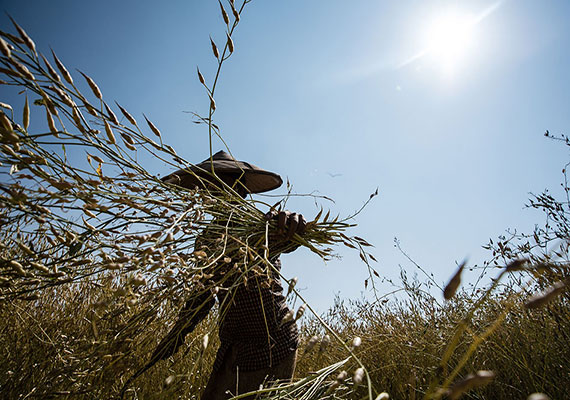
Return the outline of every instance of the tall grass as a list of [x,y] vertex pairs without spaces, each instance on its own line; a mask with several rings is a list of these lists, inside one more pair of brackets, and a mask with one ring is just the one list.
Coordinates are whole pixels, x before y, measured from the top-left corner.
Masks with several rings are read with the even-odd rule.
[[[173,169],[193,166],[165,143],[159,129],[144,115],[144,125],[118,103],[110,107],[92,77],[79,73],[90,93],[86,95],[54,52],[49,59],[38,51],[32,39],[14,22],[15,34],[0,31],[2,85],[23,90],[22,115],[18,118],[9,104],[1,103],[0,202],[0,319],[0,392],[5,398],[112,398],[125,389],[129,398],[197,398],[206,383],[217,344],[215,311],[193,331],[179,352],[132,381],[128,379],[147,364],[150,355],[178,317],[178,311],[188,298],[214,292],[219,283],[207,280],[224,264],[232,266],[223,274],[230,289],[252,276],[268,278],[275,272],[271,257],[303,245],[324,259],[333,256],[337,245],[345,245],[359,252],[374,287],[373,257],[365,240],[349,234],[352,217],[342,218],[320,213],[307,226],[305,234],[284,242],[272,235],[277,223],[258,208],[276,209],[287,199],[273,205],[242,198],[211,171],[210,180],[218,181],[221,191],[189,190],[165,183],[138,161],[145,155],[160,159]],[[386,398],[386,391],[395,398],[457,398],[465,393],[474,398],[509,398],[542,390],[557,399],[568,385],[568,250],[568,200],[560,202],[546,194],[532,198],[530,206],[543,210],[553,223],[528,235],[510,235],[486,246],[494,253],[482,273],[495,272],[498,277],[487,287],[471,293],[460,290],[461,266],[443,291],[447,300],[441,303],[424,285],[401,276],[406,299],[338,302],[325,316],[314,314],[302,324],[302,344],[296,378],[292,383],[260,389],[258,396],[265,399]],[[234,51],[232,35],[249,0],[238,6],[235,2],[220,3],[226,41],[220,49],[212,39],[210,45],[218,66],[211,84],[197,71],[209,103],[208,116],[195,115],[197,122],[207,125],[211,157],[214,137],[222,137],[213,119],[216,110],[215,91],[222,67]],[[69,166],[67,151],[85,150],[85,162]],[[303,300],[290,281],[291,295]],[[43,122],[30,127],[40,113]],[[552,241],[563,243],[552,251]],[[528,300],[530,294],[543,292]]]

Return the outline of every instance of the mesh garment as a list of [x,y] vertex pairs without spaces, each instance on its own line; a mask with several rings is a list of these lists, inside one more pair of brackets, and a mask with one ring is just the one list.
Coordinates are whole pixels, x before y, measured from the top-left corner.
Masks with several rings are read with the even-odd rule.
[[[247,285],[241,285],[219,297],[222,304],[220,311],[219,334],[221,344],[214,363],[214,371],[220,370],[226,351],[233,345],[236,350],[236,365],[242,371],[252,371],[272,367],[276,365],[297,349],[298,343],[298,331],[294,320],[282,324],[281,322],[289,310],[278,276],[268,280],[258,276],[248,281]],[[280,260],[276,259],[273,264],[279,270],[281,266]]]

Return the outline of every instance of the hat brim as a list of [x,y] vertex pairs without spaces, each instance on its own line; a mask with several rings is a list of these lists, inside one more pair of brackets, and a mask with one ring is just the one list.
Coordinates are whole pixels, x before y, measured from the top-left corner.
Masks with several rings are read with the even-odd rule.
[[281,178],[278,174],[264,170],[252,164],[232,159],[208,159],[198,164],[185,169],[179,170],[163,178],[163,182],[174,184],[191,189],[197,188],[202,188],[204,185],[201,179],[212,177],[211,170],[213,164],[215,174],[230,174],[234,176],[241,176],[240,181],[250,193],[261,193],[273,190],[281,186],[283,182]]

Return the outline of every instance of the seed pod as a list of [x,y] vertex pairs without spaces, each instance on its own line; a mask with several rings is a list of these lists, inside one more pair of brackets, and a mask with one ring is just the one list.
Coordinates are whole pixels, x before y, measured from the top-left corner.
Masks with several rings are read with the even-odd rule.
[[453,400],[459,398],[465,392],[469,390],[474,387],[478,387],[483,386],[487,384],[494,379],[495,373],[491,371],[478,371],[474,374],[470,374],[460,381],[453,385],[450,389],[449,394],[449,398]]
[[506,266],[506,270],[507,272],[511,272],[520,271],[524,269],[524,265],[528,262],[528,259],[521,258],[523,259],[517,259],[511,262]]
[[88,230],[95,232],[98,230],[94,227],[94,226],[90,224],[83,218],[84,225],[86,226]]
[[[0,37],[0,51],[5,57],[10,58],[11,56],[11,51],[7,43]],[[220,4],[221,6],[221,3]]]
[[375,400],[389,400],[390,398],[389,394],[386,392],[382,392],[377,396]]
[[219,58],[219,52],[217,47],[212,38],[210,36],[211,45],[213,53],[216,58]]
[[136,120],[122,107],[116,102],[115,102],[118,107],[127,120],[133,125],[137,126]]
[[40,54],[45,64],[49,74],[55,81],[60,82],[61,82],[61,78],[60,77],[55,70],[51,65],[47,59],[43,54]]
[[57,136],[58,131],[57,130],[52,116],[47,106],[46,107],[46,116],[48,124],[48,126],[50,130],[50,132],[54,133]]
[[302,304],[297,311],[296,315],[295,316],[295,320],[299,320],[304,314],[306,309],[306,304]]
[[227,35],[227,45],[230,52],[231,53],[233,53],[234,49],[234,46],[233,41],[229,35],[228,33]]
[[202,350],[203,352],[207,349],[209,340],[209,335],[207,334],[205,334],[202,339]]
[[160,138],[161,137],[161,133],[157,127],[150,121],[149,121],[147,117],[143,114],[143,116],[145,119],[152,132],[158,137]]
[[19,158],[17,153],[13,150],[13,148],[7,145],[4,144],[0,146],[0,147],[4,153],[11,156],[15,158]]
[[35,254],[28,246],[23,243],[18,241],[17,243],[21,250],[28,255],[33,255]]
[[466,261],[463,261],[454,275],[444,289],[443,294],[444,294],[444,298],[447,300],[451,299],[455,294],[461,282],[461,274],[463,270],[466,263]]
[[361,366],[360,368],[356,369],[353,376],[353,381],[355,385],[358,385],[362,383],[364,376],[364,370]]
[[175,376],[173,375],[168,376],[165,380],[164,384],[166,385],[164,386],[168,386],[170,385],[174,382],[175,378]]
[[87,132],[85,128],[83,126],[81,122],[81,118],[78,109],[77,111],[77,107],[73,107],[72,114],[75,125],[79,130],[81,132],[85,134]]
[[10,120],[3,111],[0,111],[0,127],[7,132],[12,132],[13,128],[12,129],[12,124]]
[[52,54],[52,55],[57,66],[64,78],[67,82],[73,85],[73,80],[70,74],[61,61],[58,59],[53,50],[51,50]]
[[30,262],[30,265],[37,270],[41,272],[48,273],[51,271],[44,265],[36,262]]
[[532,394],[527,397],[527,400],[550,400],[550,399],[546,394],[537,392]]
[[319,341],[319,337],[317,336],[312,336],[307,343],[307,344],[305,347],[305,353],[309,353],[315,346],[318,342]]
[[336,379],[339,383],[343,383],[348,376],[348,375],[347,371],[343,370],[337,375]]
[[35,80],[35,79],[34,75],[30,72],[26,66],[14,60],[11,60],[12,64],[20,74],[24,77],[29,80]]
[[50,86],[49,88],[55,92],[60,98],[64,104],[70,107],[74,107],[75,105],[70,96],[65,92],[58,87],[56,86]]
[[115,144],[116,142],[115,136],[114,135],[112,131],[110,126],[106,120],[104,120],[105,130],[110,144]]
[[201,84],[205,85],[205,80],[198,67],[197,68],[197,72],[199,80]]
[[291,310],[289,310],[284,317],[281,322],[282,325],[289,322],[293,320],[294,316],[294,312]]
[[31,50],[35,53],[36,52],[35,48],[35,44],[33,41],[21,27],[9,16],[10,19],[13,24],[18,32],[25,45]]
[[229,17],[224,8],[220,0],[219,2],[218,0],[220,7],[223,19],[226,25],[229,25]]
[[83,212],[87,215],[92,218],[96,218],[96,215],[87,209],[85,208],[83,208]]
[[119,122],[115,114],[114,113],[106,103],[104,103],[107,114],[111,122],[116,125],[119,125]]
[[95,155],[90,155],[92,159],[101,164],[105,163],[104,162],[104,160],[99,157]]
[[540,308],[546,305],[555,299],[559,294],[565,290],[566,286],[565,282],[559,281],[550,287],[544,292],[531,297],[525,304],[525,308],[533,309]]
[[357,336],[353,339],[352,344],[352,348],[354,349],[360,346],[361,344],[361,338]]
[[123,139],[125,143],[131,145],[131,146],[135,144],[135,143],[132,137],[126,133],[122,132],[120,132],[120,134]]
[[9,264],[15,271],[19,276],[23,277],[27,276],[27,275],[21,264],[16,261],[12,260],[9,263]]
[[233,2],[231,2],[231,4],[232,12],[237,23],[238,22],[240,21],[240,16]]
[[102,100],[102,94],[99,88],[93,80],[93,79],[88,76],[81,71],[79,70],[77,71],[84,77],[91,89],[93,93],[98,99]]
[[290,280],[288,288],[287,297],[292,292],[298,281],[298,277],[295,277]]
[[329,335],[327,334],[326,334],[321,341],[320,347],[319,348],[319,352],[322,353],[325,351],[330,344],[331,343],[331,339]]

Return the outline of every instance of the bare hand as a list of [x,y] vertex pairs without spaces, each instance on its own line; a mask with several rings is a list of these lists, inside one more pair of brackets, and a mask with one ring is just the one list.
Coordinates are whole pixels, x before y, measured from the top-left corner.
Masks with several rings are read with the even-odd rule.
[[305,219],[302,214],[297,213],[293,213],[289,211],[278,211],[272,210],[265,216],[269,219],[277,219],[278,225],[278,233],[286,237],[287,240],[291,240],[295,233],[301,235],[305,232],[306,227],[307,223]]

